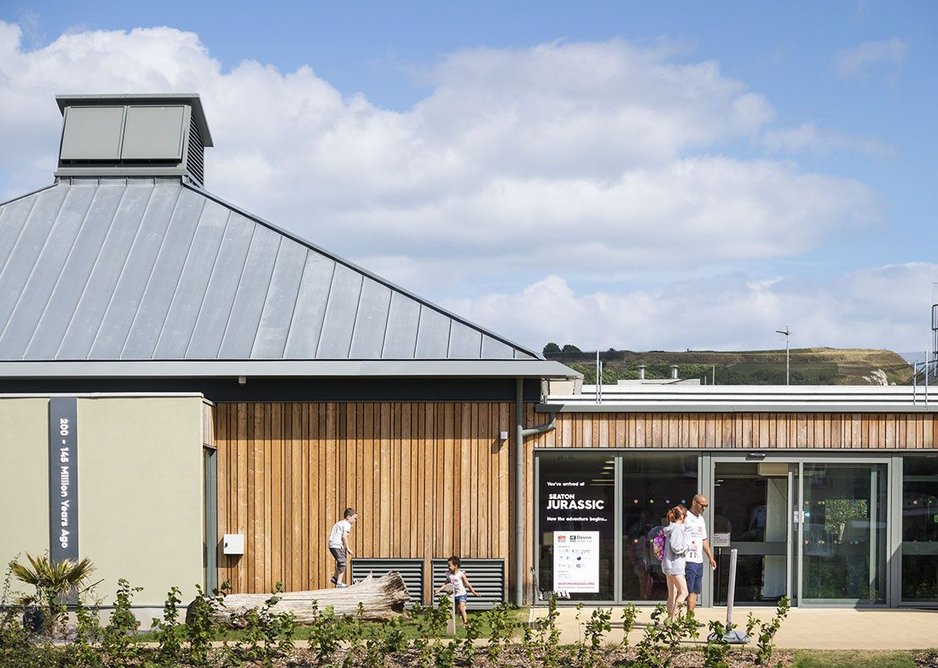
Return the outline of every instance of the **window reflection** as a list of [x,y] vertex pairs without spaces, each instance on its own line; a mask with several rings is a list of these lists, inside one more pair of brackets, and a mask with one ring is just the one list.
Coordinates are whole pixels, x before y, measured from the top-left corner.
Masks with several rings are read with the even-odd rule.
[[938,602],[938,457],[915,456],[903,458],[902,583],[902,597],[903,601]]
[[665,579],[660,563],[652,552],[650,541],[654,528],[666,523],[665,516],[669,507],[680,504],[688,507],[697,489],[697,455],[667,455],[625,452],[623,456],[623,544],[622,599],[634,601],[658,601],[667,599]]

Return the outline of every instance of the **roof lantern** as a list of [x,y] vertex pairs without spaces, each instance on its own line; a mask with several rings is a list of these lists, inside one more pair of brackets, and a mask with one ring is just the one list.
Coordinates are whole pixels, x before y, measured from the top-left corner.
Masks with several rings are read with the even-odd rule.
[[99,177],[116,176],[181,176],[201,187],[204,183],[204,148],[213,146],[199,96],[194,94],[138,95],[123,94],[119,95],[63,95],[56,98],[64,119],[56,177],[89,176]]

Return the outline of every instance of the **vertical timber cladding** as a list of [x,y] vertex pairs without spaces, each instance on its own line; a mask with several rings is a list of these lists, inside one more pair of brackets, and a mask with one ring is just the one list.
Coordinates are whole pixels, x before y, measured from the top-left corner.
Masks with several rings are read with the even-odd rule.
[[[525,493],[524,572],[527,581],[534,559],[534,450],[538,448],[632,448],[673,450],[760,449],[767,450],[790,449],[836,451],[888,449],[919,450],[938,448],[938,422],[932,413],[710,413],[570,412],[557,414],[557,429],[525,440]],[[546,413],[535,413],[533,405],[527,405],[526,426],[546,422]],[[525,582],[526,601],[531,590],[532,582]]]
[[49,400],[49,443],[50,543],[49,556],[52,561],[79,560],[78,494],[77,411],[77,397],[54,397]]
[[499,431],[513,432],[513,402],[322,402],[318,403],[218,403],[215,407],[215,441],[218,448],[218,533],[242,533],[245,537],[245,555],[238,557],[219,554],[219,582],[230,581],[234,592],[269,592],[278,580],[289,591],[326,587],[334,565],[326,547],[328,531],[348,504],[360,512],[350,540],[356,557],[440,559],[455,553],[467,558],[505,558],[505,573],[511,573],[511,491],[513,443],[499,440]]

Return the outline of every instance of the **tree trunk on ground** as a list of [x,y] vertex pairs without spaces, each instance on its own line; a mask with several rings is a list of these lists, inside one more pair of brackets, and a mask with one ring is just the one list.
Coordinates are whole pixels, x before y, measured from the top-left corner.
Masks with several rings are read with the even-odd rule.
[[[397,571],[391,571],[376,579],[370,575],[358,583],[344,588],[340,588],[281,593],[276,596],[280,599],[270,610],[275,613],[292,612],[298,625],[308,625],[318,616],[313,607],[314,600],[320,612],[330,606],[337,616],[358,614],[360,602],[362,606],[362,619],[384,621],[403,613],[405,604],[411,599],[405,584]],[[212,617],[213,621],[235,628],[243,628],[247,623],[246,618],[251,610],[260,609],[272,595],[268,594],[234,594],[224,597],[224,607],[215,608]],[[191,604],[187,610],[186,621],[190,622]]]

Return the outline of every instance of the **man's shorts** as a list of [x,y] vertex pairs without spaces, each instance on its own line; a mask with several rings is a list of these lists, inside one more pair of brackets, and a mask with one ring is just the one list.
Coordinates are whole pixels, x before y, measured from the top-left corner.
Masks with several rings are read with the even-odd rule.
[[703,563],[686,562],[685,569],[685,576],[687,585],[688,593],[694,593],[700,596],[701,592],[703,573]]
[[345,570],[346,566],[346,550],[343,548],[334,548],[330,547],[329,549],[336,561],[337,566],[339,571]]

